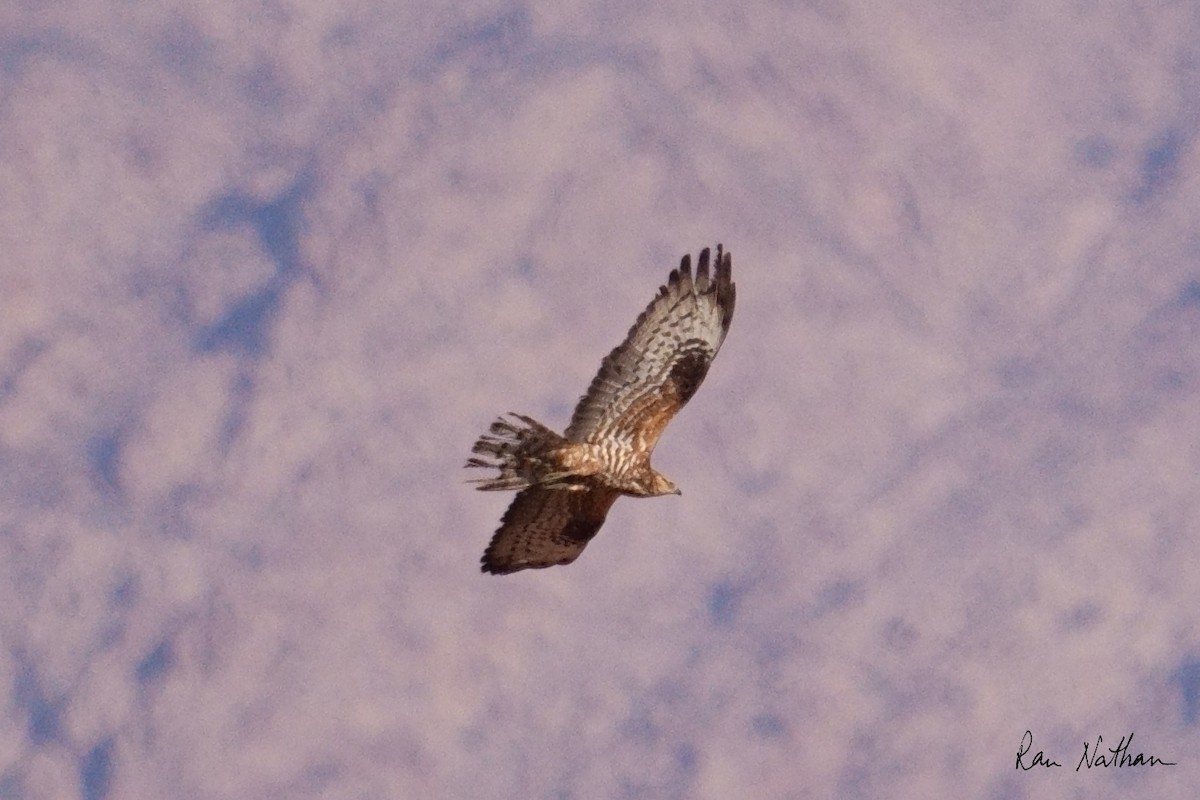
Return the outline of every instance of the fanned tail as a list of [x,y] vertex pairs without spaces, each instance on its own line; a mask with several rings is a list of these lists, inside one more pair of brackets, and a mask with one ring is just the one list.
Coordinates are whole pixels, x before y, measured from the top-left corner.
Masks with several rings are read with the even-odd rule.
[[566,439],[530,417],[509,412],[509,416],[516,422],[501,417],[492,423],[488,432],[479,438],[471,450],[480,457],[471,457],[467,461],[464,467],[498,469],[500,474],[495,477],[470,480],[481,491],[518,490],[564,477],[553,473],[554,468],[549,458],[550,452],[566,443]]

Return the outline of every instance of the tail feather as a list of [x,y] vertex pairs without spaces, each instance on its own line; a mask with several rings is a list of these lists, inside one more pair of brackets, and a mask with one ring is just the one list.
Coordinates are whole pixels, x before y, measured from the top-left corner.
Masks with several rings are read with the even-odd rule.
[[491,478],[475,479],[469,482],[478,484],[476,488],[484,491],[517,490],[542,482],[553,468],[549,460],[550,451],[565,444],[564,438],[532,418],[510,412],[509,416],[521,424],[500,417],[491,424],[488,432],[481,436],[473,446],[472,452],[483,458],[470,457],[464,465],[469,468],[498,469],[500,474]]

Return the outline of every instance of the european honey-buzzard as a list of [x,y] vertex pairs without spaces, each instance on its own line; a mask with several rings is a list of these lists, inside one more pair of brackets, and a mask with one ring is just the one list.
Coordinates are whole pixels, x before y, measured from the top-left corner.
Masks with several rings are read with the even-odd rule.
[[697,390],[728,333],[736,300],[731,273],[731,256],[718,244],[710,276],[710,250],[702,249],[694,278],[687,254],[617,348],[608,355],[561,436],[527,416],[513,414],[497,420],[475,444],[466,466],[499,469],[497,477],[474,480],[479,490],[519,490],[482,558],[482,572],[500,574],[573,562],[602,525],[611,506],[620,495],[646,497],[680,493],[673,482],[650,467],[650,456],[664,428]]

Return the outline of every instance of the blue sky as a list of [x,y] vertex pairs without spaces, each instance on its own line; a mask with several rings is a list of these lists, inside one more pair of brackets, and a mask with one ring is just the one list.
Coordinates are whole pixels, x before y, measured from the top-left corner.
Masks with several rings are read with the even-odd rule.
[[[1189,797],[1200,776],[1200,438],[1200,187],[1196,145],[1200,19],[1193,5],[1033,3],[575,4],[262,4],[97,6],[70,2],[1,11],[0,247],[0,671],[8,688],[0,730],[2,798],[469,798]],[[681,257],[721,241],[733,254],[739,305],[729,337],[702,389],[664,435],[654,459],[684,496],[621,502],[575,565],[499,578],[479,574],[477,562],[509,499],[472,491],[460,466],[492,417],[512,409],[561,429],[592,375]],[[1113,746],[1133,732],[1131,750],[1179,765],[1075,771],[1085,741]],[[1024,731],[1062,769],[1014,770]]]

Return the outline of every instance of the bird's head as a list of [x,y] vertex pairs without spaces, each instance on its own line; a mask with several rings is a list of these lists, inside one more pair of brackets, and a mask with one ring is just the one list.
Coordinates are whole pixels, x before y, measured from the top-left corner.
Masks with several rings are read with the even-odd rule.
[[679,488],[670,479],[658,472],[653,472],[650,479],[646,494],[647,496],[678,495],[682,494]]

